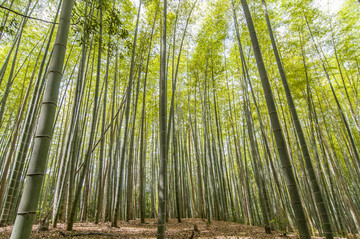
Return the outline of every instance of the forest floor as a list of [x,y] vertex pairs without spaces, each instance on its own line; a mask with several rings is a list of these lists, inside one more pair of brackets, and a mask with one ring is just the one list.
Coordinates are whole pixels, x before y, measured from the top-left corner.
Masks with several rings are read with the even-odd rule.
[[[263,227],[258,227],[240,224],[232,222],[214,221],[208,226],[204,220],[191,218],[193,219],[182,219],[182,223],[178,223],[176,219],[170,219],[167,225],[167,238],[202,238],[235,239],[269,238],[276,239],[274,238],[282,239],[289,238],[294,239],[299,238],[294,234],[284,236],[282,231],[273,231],[272,234],[266,234]],[[66,231],[66,224],[59,223],[57,228],[53,228],[50,226],[48,231],[37,232],[38,225],[34,225],[31,237],[33,239],[58,238],[58,239],[65,238],[99,239],[120,238],[156,238],[157,227],[157,223],[156,219],[147,219],[145,224],[141,224],[139,220],[132,220],[129,222],[120,221],[119,228],[112,228],[109,223],[101,223],[97,224],[91,223],[74,223],[74,230],[71,232]],[[12,226],[0,228],[0,239],[10,238]],[[198,229],[198,233],[194,231],[195,224]]]

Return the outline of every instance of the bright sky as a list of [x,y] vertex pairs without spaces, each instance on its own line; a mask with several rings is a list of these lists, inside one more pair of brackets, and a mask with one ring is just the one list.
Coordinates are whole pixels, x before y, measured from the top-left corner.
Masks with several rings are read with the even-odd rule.
[[316,0],[321,8],[322,9],[325,11],[331,10],[329,11],[332,13],[337,13],[337,12],[340,8],[342,4],[343,4],[345,0]]

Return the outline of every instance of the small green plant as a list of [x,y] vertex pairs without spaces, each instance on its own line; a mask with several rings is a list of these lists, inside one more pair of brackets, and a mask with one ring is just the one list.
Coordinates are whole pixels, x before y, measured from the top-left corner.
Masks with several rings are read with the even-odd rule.
[[279,229],[285,233],[282,235],[286,236],[288,231],[288,223],[289,225],[287,218],[284,213],[283,209],[280,208],[277,214],[275,214],[273,218],[270,222],[271,228],[274,228],[274,225]]

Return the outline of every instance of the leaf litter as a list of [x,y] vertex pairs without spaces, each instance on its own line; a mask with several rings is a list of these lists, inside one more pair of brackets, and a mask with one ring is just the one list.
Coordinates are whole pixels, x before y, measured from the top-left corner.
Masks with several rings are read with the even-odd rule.
[[[181,223],[177,223],[177,219],[169,219],[166,225],[166,232],[167,238],[172,238],[177,239],[184,238],[196,238],[237,239],[251,239],[256,238],[283,239],[287,238],[292,239],[297,239],[296,234],[290,234],[286,236],[280,231],[274,231],[270,234],[266,234],[263,227],[259,227],[241,224],[233,222],[219,221],[211,221],[211,225],[207,225],[206,220],[195,218],[184,218]],[[37,231],[38,225],[33,225],[33,231],[31,235],[31,239],[36,239],[55,238],[59,239],[64,238],[100,239],[121,238],[156,238],[157,228],[157,219],[147,219],[145,223],[141,223],[140,220],[132,220],[128,222],[123,221],[119,221],[119,228],[110,227],[111,223],[102,223],[96,224],[87,222],[74,224],[74,231],[66,231],[66,224],[62,223],[58,223],[57,228],[53,228],[50,226],[48,231]],[[8,226],[0,228],[0,239],[10,238],[12,226]]]

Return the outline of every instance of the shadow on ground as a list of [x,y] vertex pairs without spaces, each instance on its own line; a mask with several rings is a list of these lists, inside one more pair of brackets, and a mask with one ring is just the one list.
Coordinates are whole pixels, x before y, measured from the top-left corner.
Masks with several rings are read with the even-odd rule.
[[[231,222],[217,221],[212,221],[211,225],[208,226],[204,220],[191,218],[193,219],[183,219],[182,223],[178,223],[176,219],[170,219],[167,225],[167,238],[205,238],[230,239],[271,238],[287,238],[296,239],[296,235],[291,235],[287,237],[282,236],[282,232],[276,231],[272,232],[272,234],[266,234],[262,227],[249,226]],[[97,224],[91,223],[76,223],[74,226],[74,231],[70,232],[66,231],[66,225],[59,223],[57,228],[52,228],[51,225],[48,231],[37,232],[37,225],[34,225],[31,239],[59,238],[90,238],[94,239],[125,238],[156,238],[157,222],[155,219],[148,219],[144,225],[138,220],[133,220],[129,222],[119,222],[119,228],[112,228],[109,223],[101,223]],[[9,227],[0,228],[0,239],[10,238],[12,227],[8,226]],[[195,224],[198,230],[194,230],[194,226]]]

